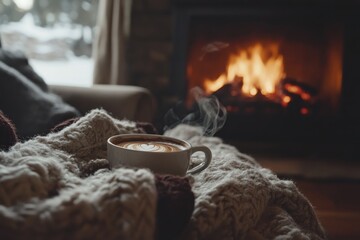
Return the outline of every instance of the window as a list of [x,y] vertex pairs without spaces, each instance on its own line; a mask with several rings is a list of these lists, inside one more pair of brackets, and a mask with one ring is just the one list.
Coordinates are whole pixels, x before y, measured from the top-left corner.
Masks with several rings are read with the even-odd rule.
[[28,58],[31,65],[38,74],[41,75],[48,84],[69,85],[87,86],[92,84],[93,63],[92,52],[98,5],[98,0],[63,0],[59,1],[49,0],[0,0],[0,32],[2,47],[14,51],[23,51]]

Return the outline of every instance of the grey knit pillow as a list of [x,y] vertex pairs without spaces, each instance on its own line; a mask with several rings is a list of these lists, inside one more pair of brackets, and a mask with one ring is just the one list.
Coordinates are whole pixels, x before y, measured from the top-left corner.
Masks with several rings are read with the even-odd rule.
[[48,91],[48,87],[46,83],[43,79],[42,77],[37,74],[29,63],[28,59],[23,52],[19,51],[11,51],[1,48],[0,49],[0,61],[13,68],[20,72],[23,75],[29,80],[35,84],[39,87],[44,91]]
[[17,130],[18,137],[21,139],[27,139],[37,135],[42,135],[47,133],[56,125],[68,119],[80,116],[80,113],[73,107],[64,102],[60,97],[46,90],[43,85],[39,85],[36,81],[31,80],[16,69],[0,61],[0,109],[14,124]]

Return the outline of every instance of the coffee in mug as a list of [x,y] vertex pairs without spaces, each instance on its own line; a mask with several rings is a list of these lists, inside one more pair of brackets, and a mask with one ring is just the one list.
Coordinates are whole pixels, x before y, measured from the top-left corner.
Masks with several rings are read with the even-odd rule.
[[[209,166],[212,156],[210,149],[205,146],[191,146],[191,144],[185,141],[178,139],[161,135],[149,134],[120,134],[109,138],[107,142],[107,153],[108,159],[112,168],[115,168],[123,166],[139,168],[147,168],[155,173],[176,175],[183,176],[187,174],[193,174],[202,171]],[[203,152],[205,156],[202,163],[190,169],[191,157],[195,152]]]
[[121,142],[117,144],[117,146],[128,149],[133,150],[151,152],[175,152],[180,151],[185,149],[185,147],[181,145],[174,143],[156,140],[152,141],[145,141],[141,139],[136,140],[135,138],[134,140]]

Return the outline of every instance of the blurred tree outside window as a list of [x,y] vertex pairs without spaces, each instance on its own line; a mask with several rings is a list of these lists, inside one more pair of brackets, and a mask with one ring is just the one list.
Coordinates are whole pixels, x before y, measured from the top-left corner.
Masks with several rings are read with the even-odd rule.
[[29,59],[31,65],[39,75],[41,75],[48,84],[69,85],[75,85],[84,86],[92,84],[93,63],[92,54],[92,46],[94,37],[98,7],[98,0],[0,0],[0,33],[2,48],[13,51],[22,51]]

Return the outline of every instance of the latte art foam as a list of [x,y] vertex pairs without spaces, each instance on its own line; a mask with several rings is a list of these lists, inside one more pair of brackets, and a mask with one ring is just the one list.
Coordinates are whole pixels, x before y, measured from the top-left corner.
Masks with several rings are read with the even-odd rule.
[[139,151],[154,152],[175,152],[180,151],[186,149],[183,146],[175,144],[169,142],[155,141],[127,141],[129,142],[124,142],[117,144],[119,146],[127,149]]

